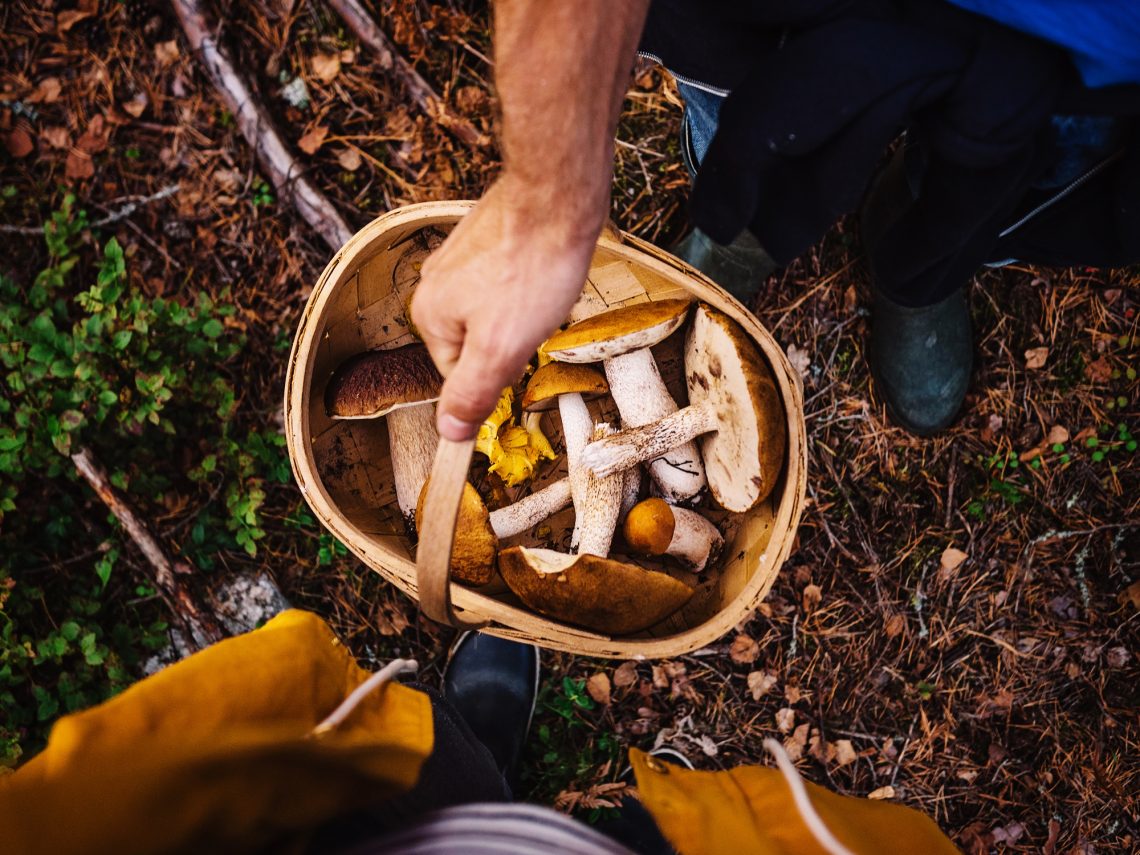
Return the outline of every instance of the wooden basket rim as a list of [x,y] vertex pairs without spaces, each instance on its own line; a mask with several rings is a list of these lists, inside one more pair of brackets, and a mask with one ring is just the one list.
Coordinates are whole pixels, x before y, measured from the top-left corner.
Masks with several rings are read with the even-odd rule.
[[[475,590],[453,583],[451,593],[453,604],[468,618],[494,621],[484,632],[584,655],[637,659],[674,657],[712,643],[748,617],[769,591],[781,566],[792,549],[805,498],[807,454],[802,385],[787,356],[760,322],[738,301],[698,271],[668,253],[632,235],[608,229],[598,238],[599,247],[675,281],[681,273],[694,296],[725,312],[747,330],[771,366],[785,408],[788,436],[785,484],[773,516],[769,544],[759,559],[770,566],[756,569],[738,594],[706,622],[673,635],[650,638],[614,638],[560,624],[539,615],[503,603]],[[385,236],[404,233],[408,226],[424,227],[457,221],[474,207],[472,200],[416,203],[383,214],[357,232],[332,258],[313,288],[300,320],[289,358],[284,397],[285,431],[290,462],[301,492],[320,522],[366,564],[417,600],[414,563],[398,555],[385,555],[386,567],[367,552],[367,538],[337,508],[318,475],[310,440],[308,402],[318,336],[327,306],[338,285],[350,279],[362,257],[371,257],[379,243],[381,252],[396,245],[394,241],[383,247]]]

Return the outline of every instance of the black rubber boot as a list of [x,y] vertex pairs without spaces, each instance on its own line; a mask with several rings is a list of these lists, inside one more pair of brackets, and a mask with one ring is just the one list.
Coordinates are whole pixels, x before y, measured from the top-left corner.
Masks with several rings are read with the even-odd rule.
[[964,287],[934,306],[915,308],[900,306],[874,288],[869,362],[878,393],[886,403],[891,418],[911,433],[926,437],[945,428],[953,422],[965,398],[971,373],[973,351],[972,330],[966,291]]
[[916,146],[901,145],[875,179],[860,211],[862,240],[871,271],[873,304],[869,360],[877,391],[886,404],[891,418],[911,433],[926,437],[951,425],[964,401],[969,382],[973,357],[972,329],[965,285],[936,304],[923,307],[908,307],[895,301],[877,286],[873,256],[876,246],[885,239],[890,227],[906,214],[918,196],[918,176],[922,169],[922,153]]
[[539,673],[538,647],[469,631],[461,636],[453,646],[444,677],[444,695],[457,710],[475,735],[489,750],[503,775],[512,782],[518,757],[527,735],[537,700]]
[[755,297],[764,281],[777,269],[777,264],[749,231],[745,231],[729,246],[718,244],[698,229],[694,229],[673,248],[672,253],[703,273],[746,305]]

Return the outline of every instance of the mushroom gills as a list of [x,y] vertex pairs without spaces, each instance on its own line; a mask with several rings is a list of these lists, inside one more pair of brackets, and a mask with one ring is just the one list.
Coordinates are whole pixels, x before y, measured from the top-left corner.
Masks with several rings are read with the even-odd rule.
[[588,445],[581,455],[582,464],[601,477],[657,457],[678,444],[699,436],[710,490],[718,503],[728,511],[747,512],[771,493],[781,469],[787,440],[783,407],[770,372],[749,338],[724,314],[702,303],[698,308],[686,342],[686,378],[691,405],[652,424],[634,428]]

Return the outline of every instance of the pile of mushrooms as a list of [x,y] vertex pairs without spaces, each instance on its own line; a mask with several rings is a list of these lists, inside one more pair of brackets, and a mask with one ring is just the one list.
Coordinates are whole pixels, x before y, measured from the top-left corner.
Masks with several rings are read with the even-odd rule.
[[[683,360],[689,403],[680,408],[664,384],[650,348],[683,327],[694,305],[681,299],[635,304],[588,318],[549,337],[540,350],[553,360],[534,371],[520,402],[529,415],[558,412],[569,474],[509,506],[489,511],[474,486],[465,486],[452,554],[451,577],[468,585],[486,585],[498,573],[524,604],[541,614],[611,635],[634,633],[656,624],[686,604],[694,589],[674,576],[609,556],[616,533],[629,553],[665,559],[688,573],[700,573],[715,563],[725,543],[721,530],[698,510],[711,499],[724,510],[743,514],[765,499],[774,487],[785,456],[784,412],[773,378],[752,341],[731,319],[706,304],[697,304],[686,335]],[[410,526],[422,497],[436,442],[433,407],[415,405],[437,400],[441,381],[421,344],[358,356],[336,370],[325,401],[332,418],[387,417],[397,501]],[[517,545],[500,550],[500,541],[527,531],[572,503],[576,518],[568,552]],[[596,420],[589,403],[609,393],[622,419],[619,426]],[[649,473],[652,496],[641,501],[641,465]],[[605,375],[587,365],[600,362]]]

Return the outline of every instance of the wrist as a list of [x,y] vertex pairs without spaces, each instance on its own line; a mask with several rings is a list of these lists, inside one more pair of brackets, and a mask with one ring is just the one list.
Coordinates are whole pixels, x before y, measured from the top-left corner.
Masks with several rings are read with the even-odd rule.
[[521,175],[515,170],[505,168],[492,189],[512,220],[511,226],[523,233],[564,244],[565,249],[588,247],[592,249],[608,216],[609,194],[609,175],[603,172],[601,180],[585,181],[567,181],[557,176],[534,177]]

